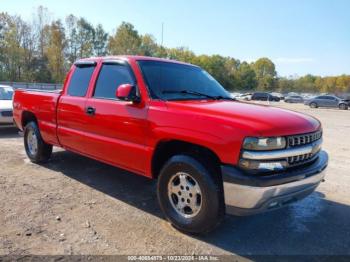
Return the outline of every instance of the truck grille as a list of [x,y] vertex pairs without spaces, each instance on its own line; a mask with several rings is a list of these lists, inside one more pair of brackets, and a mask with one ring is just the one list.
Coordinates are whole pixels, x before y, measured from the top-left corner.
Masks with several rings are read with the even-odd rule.
[[293,147],[305,145],[309,144],[322,138],[322,131],[317,131],[317,132],[306,134],[290,136],[286,139],[288,139],[288,147]]
[[11,111],[2,111],[1,114],[3,117],[12,117],[13,116],[13,112]]
[[311,154],[313,153],[301,155],[290,157],[289,156],[287,160],[289,165],[291,167],[298,165],[299,165],[310,162],[316,159],[318,152],[314,154]]
[[[288,143],[288,147],[295,147],[310,144],[322,138],[322,131],[319,131],[315,132],[306,134],[289,136],[287,139]],[[292,157],[288,157],[287,160],[290,167],[291,167],[308,163],[313,161],[316,159],[319,152],[315,152],[315,153],[294,156]]]

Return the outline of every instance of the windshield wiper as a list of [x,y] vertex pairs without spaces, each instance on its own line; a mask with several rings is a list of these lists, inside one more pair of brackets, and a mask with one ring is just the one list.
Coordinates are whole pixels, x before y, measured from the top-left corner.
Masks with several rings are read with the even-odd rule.
[[235,101],[236,99],[232,97],[218,96],[216,96],[215,99],[218,100],[226,100]]
[[164,94],[187,94],[199,96],[203,96],[214,100],[234,100],[234,99],[230,97],[218,96],[213,96],[203,93],[194,91],[186,90],[178,90],[180,91],[172,90],[165,90],[161,92]]
[[211,99],[216,99],[214,98],[216,97],[212,96],[202,93],[194,91],[184,90],[178,90],[180,91],[172,90],[165,90],[161,92],[164,94],[187,94],[199,96],[203,96]]

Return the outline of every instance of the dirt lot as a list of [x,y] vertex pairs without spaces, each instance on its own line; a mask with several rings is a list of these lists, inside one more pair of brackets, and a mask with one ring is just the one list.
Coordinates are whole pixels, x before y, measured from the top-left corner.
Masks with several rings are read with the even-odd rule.
[[320,119],[324,127],[324,148],[330,153],[330,161],[326,182],[321,185],[316,192],[306,199],[287,208],[269,213],[240,218],[227,216],[224,222],[217,230],[206,236],[198,237],[185,235],[173,229],[165,220],[158,206],[155,190],[155,183],[144,178],[129,174],[123,171],[62,150],[55,150],[52,160],[44,166],[32,165],[27,159],[23,149],[22,140],[14,129],[0,129],[0,254],[139,254],[237,254],[241,256],[271,254],[350,254],[350,111],[343,111],[328,109],[310,109],[302,105],[288,105],[282,102],[278,106],[286,107],[312,115]]

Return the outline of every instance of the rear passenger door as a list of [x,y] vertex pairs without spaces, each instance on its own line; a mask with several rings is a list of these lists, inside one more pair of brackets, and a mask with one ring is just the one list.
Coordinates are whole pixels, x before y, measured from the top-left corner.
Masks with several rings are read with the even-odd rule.
[[146,119],[147,115],[147,109],[143,100],[139,103],[134,103],[120,100],[116,98],[116,89],[122,84],[131,84],[137,86],[136,80],[132,71],[128,63],[123,61],[116,60],[114,61],[107,61],[101,64],[94,88],[85,106],[94,112],[89,115],[89,126],[88,130],[90,139],[90,154],[97,158],[109,163],[129,170],[140,174],[144,174],[148,162],[147,157],[146,137],[147,123]]
[[83,63],[77,63],[69,80],[68,79],[67,87],[64,94],[63,94],[58,102],[57,111],[57,122],[58,124],[57,133],[60,144],[67,149],[84,154],[89,151],[89,147],[88,140],[86,136],[86,129],[90,119],[86,114],[85,103],[86,105],[86,96],[96,64],[95,62],[85,62]]

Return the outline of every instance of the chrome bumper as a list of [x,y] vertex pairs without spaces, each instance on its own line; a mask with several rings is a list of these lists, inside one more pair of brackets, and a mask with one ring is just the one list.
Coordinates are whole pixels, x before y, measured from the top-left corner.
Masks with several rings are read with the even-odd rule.
[[12,112],[12,109],[7,109],[5,110],[1,109],[0,112],[0,125],[12,125],[13,123],[13,116],[11,115],[12,116],[3,115],[4,110],[5,111],[8,112],[8,111]]
[[6,117],[0,116],[0,124],[3,125],[13,125],[13,117]]
[[243,179],[244,175],[234,168],[223,170],[224,186],[224,194],[227,213],[235,215],[249,215],[258,213],[279,208],[303,198],[312,193],[324,179],[325,175],[325,169],[328,163],[328,156],[326,152],[322,151],[316,161],[310,166],[275,175],[271,175],[271,179],[262,177],[259,178],[246,175]]

